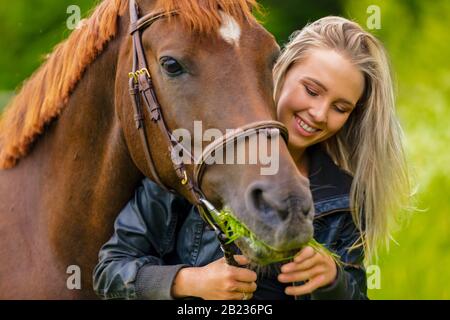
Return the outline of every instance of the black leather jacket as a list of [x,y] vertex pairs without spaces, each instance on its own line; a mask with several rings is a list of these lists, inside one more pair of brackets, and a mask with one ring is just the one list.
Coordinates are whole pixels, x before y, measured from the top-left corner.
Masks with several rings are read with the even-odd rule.
[[[115,222],[115,230],[113,236],[101,249],[98,263],[93,273],[94,289],[101,298],[108,299],[172,299],[170,292],[173,281],[180,268],[188,266],[203,266],[223,256],[214,232],[201,219],[196,208],[182,198],[165,191],[146,178],[137,190],[134,197],[121,212]],[[301,299],[367,299],[366,276],[362,263],[363,251],[359,248],[351,251],[347,249],[360,237],[349,211],[349,192],[352,180],[350,176],[336,166],[325,152],[318,147],[309,148],[310,156],[310,184],[315,206],[314,233],[315,239],[337,253],[344,263],[344,267],[338,270],[338,275],[333,284],[319,289]],[[257,284],[258,288],[254,295],[253,299],[293,299],[284,294],[285,285],[277,281],[275,276],[258,277]]]

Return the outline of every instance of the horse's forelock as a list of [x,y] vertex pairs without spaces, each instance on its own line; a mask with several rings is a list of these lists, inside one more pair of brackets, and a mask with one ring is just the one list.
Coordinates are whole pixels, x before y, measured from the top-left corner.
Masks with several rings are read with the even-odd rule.
[[180,13],[177,17],[185,27],[193,31],[209,34],[218,30],[222,23],[223,14],[229,15],[240,22],[246,21],[250,22],[255,20],[253,14],[254,10],[260,11],[260,7],[256,0],[157,0],[156,6],[156,10],[168,13],[177,9]]

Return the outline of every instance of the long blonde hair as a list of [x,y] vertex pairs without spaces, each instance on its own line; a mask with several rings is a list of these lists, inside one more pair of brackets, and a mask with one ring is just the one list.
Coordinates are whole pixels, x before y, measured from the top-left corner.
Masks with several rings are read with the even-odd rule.
[[352,248],[363,245],[367,262],[377,255],[377,249],[380,244],[389,245],[391,227],[397,224],[397,215],[409,197],[410,185],[402,142],[403,133],[395,113],[395,102],[393,85],[388,58],[383,45],[372,35],[364,30],[356,23],[344,18],[330,16],[318,20],[293,34],[284,49],[274,68],[275,100],[278,101],[288,69],[295,63],[301,62],[311,48],[325,48],[339,52],[356,66],[363,73],[365,80],[365,89],[363,95],[344,126],[336,135],[321,143],[336,163],[354,176],[350,196],[353,220],[361,233],[361,238]]

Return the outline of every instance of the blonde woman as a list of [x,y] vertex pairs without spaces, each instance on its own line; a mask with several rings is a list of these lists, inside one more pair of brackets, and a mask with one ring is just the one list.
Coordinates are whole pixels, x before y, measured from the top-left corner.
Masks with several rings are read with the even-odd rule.
[[[195,227],[203,223],[195,209],[185,201],[163,191],[154,184],[146,180],[117,218],[114,235],[102,249],[99,256],[100,260],[94,272],[94,288],[102,298],[135,298],[168,299],[188,297],[197,297],[205,299],[287,299],[295,297],[318,299],[367,299],[366,278],[363,262],[376,255],[377,245],[389,242],[389,227],[408,190],[408,178],[402,149],[401,130],[395,114],[393,88],[387,56],[380,42],[355,23],[341,17],[325,17],[294,33],[282,52],[274,69],[275,95],[278,118],[289,130],[289,150],[297,165],[300,173],[309,178],[315,206],[315,239],[339,255],[342,261],[342,268],[338,268],[334,260],[327,255],[307,247],[300,251],[292,261],[281,266],[278,275],[258,275],[249,269],[226,265],[213,231]],[[184,219],[176,225],[169,222],[181,212],[173,212],[173,207],[185,211]],[[153,247],[160,242],[173,244],[163,254]],[[192,230],[199,230],[200,241],[192,242]],[[244,256],[236,256],[237,262],[243,266],[249,262]],[[152,212],[163,203],[167,206],[161,213]],[[170,257],[170,261],[164,260],[164,256]]]

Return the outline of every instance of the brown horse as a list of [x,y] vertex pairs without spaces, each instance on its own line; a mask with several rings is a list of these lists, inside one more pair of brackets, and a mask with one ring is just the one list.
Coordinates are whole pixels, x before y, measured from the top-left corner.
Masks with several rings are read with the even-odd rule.
[[[57,46],[44,65],[28,80],[2,116],[0,127],[0,243],[0,298],[52,299],[93,298],[92,274],[100,246],[112,235],[114,218],[132,196],[136,187],[144,176],[152,178],[134,122],[128,89],[128,76],[132,63],[131,39],[129,33],[128,0],[104,0],[80,29],[73,32],[65,42]],[[185,128],[193,132],[194,120],[202,120],[204,127],[222,130],[239,127],[257,121],[275,119],[276,115],[272,94],[272,66],[279,49],[274,39],[252,16],[253,0],[209,0],[205,1],[179,0],[140,1],[141,15],[151,12],[178,10],[178,16],[156,21],[142,36],[147,60],[168,129]],[[274,176],[261,176],[258,165],[209,166],[201,186],[208,199],[218,207],[228,203],[241,220],[253,229],[254,233],[279,250],[291,249],[306,241],[312,235],[311,198],[307,180],[300,176],[285,144],[279,144],[279,173]],[[189,194],[174,172],[165,141],[157,127],[145,112],[145,123],[155,167],[164,184],[189,198]],[[67,287],[68,269],[72,264],[81,268],[81,290],[71,290]]]

